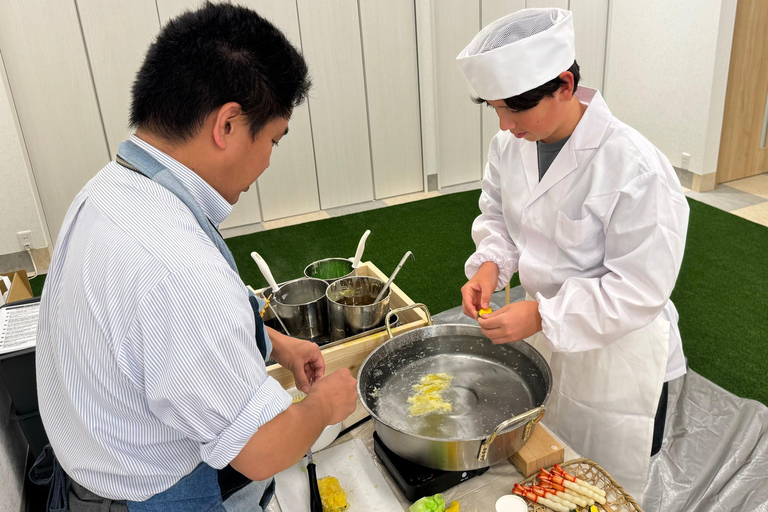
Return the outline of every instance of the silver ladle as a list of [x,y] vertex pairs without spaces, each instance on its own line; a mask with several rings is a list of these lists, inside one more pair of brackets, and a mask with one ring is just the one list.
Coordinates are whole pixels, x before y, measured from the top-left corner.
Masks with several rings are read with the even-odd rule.
[[409,256],[410,256],[414,262],[415,258],[411,251],[407,251],[396,268],[395,269],[388,280],[375,299],[374,304],[380,301],[384,296],[387,290],[406,261]]

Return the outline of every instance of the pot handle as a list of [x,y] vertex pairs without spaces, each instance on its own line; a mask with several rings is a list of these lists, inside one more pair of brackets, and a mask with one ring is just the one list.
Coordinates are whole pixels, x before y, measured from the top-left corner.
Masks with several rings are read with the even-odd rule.
[[527,421],[523,435],[523,442],[528,440],[532,432],[534,425],[542,419],[546,410],[545,406],[541,406],[523,413],[510,419],[506,420],[498,425],[491,434],[481,445],[478,457],[478,461],[482,462],[485,461],[489,453],[491,444],[495,441],[496,437],[512,427],[514,425]]
[[394,314],[419,308],[423,309],[426,314],[429,326],[434,325],[431,315],[426,305],[422,303],[418,303],[396,309],[388,312],[385,318],[385,324],[390,340],[393,336],[390,326],[390,317]]

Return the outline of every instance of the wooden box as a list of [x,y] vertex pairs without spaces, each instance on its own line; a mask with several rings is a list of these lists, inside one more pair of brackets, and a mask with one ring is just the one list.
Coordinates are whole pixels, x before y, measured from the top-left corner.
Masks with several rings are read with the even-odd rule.
[[[330,373],[346,366],[351,372],[356,378],[359,369],[366,357],[376,348],[390,338],[385,328],[383,331],[360,337],[355,337],[349,341],[334,342],[321,348],[326,365],[326,373]],[[394,336],[428,324],[427,315],[421,308],[415,308],[397,313],[401,324],[391,330]],[[274,364],[267,367],[268,374],[280,382],[286,390],[296,385],[291,373],[278,364]],[[394,310],[408,306],[413,306],[414,302],[394,283],[391,285],[390,304],[390,309]],[[372,262],[364,262],[356,270],[356,274],[363,276],[375,276],[385,281],[389,279]]]

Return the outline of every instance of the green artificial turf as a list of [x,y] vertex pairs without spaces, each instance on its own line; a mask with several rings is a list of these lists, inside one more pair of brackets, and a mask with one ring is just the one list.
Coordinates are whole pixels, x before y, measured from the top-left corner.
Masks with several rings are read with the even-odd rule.
[[686,250],[680,274],[672,297],[680,316],[679,324],[685,353],[691,368],[713,382],[739,396],[755,399],[768,406],[768,385],[766,378],[768,367],[768,228],[702,203],[689,199],[691,210]]
[[[765,370],[768,364],[768,228],[690,199],[691,212],[686,251],[679,279],[672,296],[680,315],[680,327],[685,353],[692,369],[724,388],[740,396],[758,400],[768,406],[768,387]],[[257,288],[267,285],[251,256],[250,251],[258,251],[270,266],[276,279],[282,281],[300,277],[306,265],[321,258],[353,256],[359,239],[366,229],[371,229],[363,259],[372,262],[388,276],[408,249],[414,253],[416,261],[407,261],[395,281],[414,301],[424,302],[434,314],[461,304],[460,288],[466,281],[463,269],[464,261],[475,250],[470,235],[472,221],[478,213],[479,191],[468,191],[415,202],[227,239],[245,283]],[[39,294],[44,276],[32,281],[34,292]],[[512,285],[520,284],[515,275]]]

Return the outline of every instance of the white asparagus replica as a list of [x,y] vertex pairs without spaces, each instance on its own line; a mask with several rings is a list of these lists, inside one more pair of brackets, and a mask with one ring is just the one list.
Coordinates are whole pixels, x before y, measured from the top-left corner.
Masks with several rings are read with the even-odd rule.
[[539,486],[530,485],[526,487],[534,493],[543,498],[545,498],[562,505],[566,507],[572,511],[577,509],[578,505],[571,501],[557,496],[553,491]]
[[606,497],[606,492],[602,489],[589,483],[582,480],[566,472],[557,462],[554,466],[553,473],[557,474],[565,479],[587,488],[598,494],[603,497]]
[[587,507],[591,504],[594,504],[594,500],[588,500],[574,493],[570,492],[564,487],[548,481],[541,481],[541,487],[553,493],[562,499],[572,502],[581,507]]
[[539,503],[551,509],[556,512],[570,512],[569,508],[545,498],[539,496],[530,491],[525,487],[519,484],[516,484],[512,492],[533,502]]
[[558,484],[586,497],[589,498],[602,505],[606,503],[606,499],[599,494],[594,492],[587,488],[565,479],[558,475],[553,474],[543,469],[541,469],[538,476],[539,480],[546,480]]

